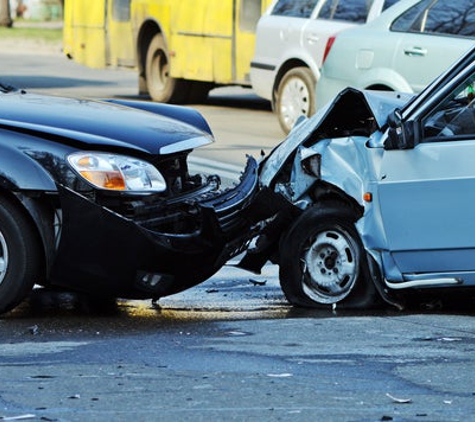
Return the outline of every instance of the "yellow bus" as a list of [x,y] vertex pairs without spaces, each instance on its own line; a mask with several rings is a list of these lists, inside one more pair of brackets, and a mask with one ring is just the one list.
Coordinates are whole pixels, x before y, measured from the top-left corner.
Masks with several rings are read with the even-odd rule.
[[213,87],[223,85],[235,85],[250,86],[249,71],[255,43],[255,28],[259,18],[272,0],[65,0],[63,46],[65,54],[77,62],[93,68],[126,67],[137,69],[139,78],[139,93],[149,95],[154,101],[175,103],[198,102],[204,100]]

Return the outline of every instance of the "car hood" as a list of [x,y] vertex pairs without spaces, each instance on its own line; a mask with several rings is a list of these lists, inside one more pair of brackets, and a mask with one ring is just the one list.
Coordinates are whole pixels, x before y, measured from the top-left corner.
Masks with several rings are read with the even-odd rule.
[[374,132],[381,129],[386,125],[388,116],[394,109],[403,105],[411,98],[410,94],[376,91],[360,91],[353,88],[347,88],[337,95],[334,100],[311,117],[297,124],[282,143],[276,147],[262,164],[260,175],[260,181],[263,186],[270,186],[276,175],[301,144],[315,143],[321,140],[346,137],[356,134],[368,137]]
[[211,134],[179,120],[142,110],[108,102],[42,95],[27,93],[23,91],[13,91],[0,94],[0,126],[5,129],[26,131],[40,136],[51,135],[57,140],[74,140],[97,148],[101,146],[132,149],[148,154],[167,154],[190,149],[213,142]]

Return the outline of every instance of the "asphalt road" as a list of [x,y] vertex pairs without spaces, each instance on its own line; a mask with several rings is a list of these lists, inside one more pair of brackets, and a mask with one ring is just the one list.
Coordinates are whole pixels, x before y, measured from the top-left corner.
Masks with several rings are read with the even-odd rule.
[[347,314],[329,311],[309,312],[287,307],[274,283],[261,286],[246,282],[219,277],[155,308],[150,303],[121,302],[98,308],[83,298],[57,293],[41,293],[31,299],[15,312],[0,320],[0,416],[52,421],[147,421],[151,420],[210,421],[475,421],[474,346],[473,315],[383,311],[376,314]]
[[[202,285],[162,300],[155,307],[148,301],[128,301],[106,302],[71,293],[36,290],[24,304],[0,320],[0,420],[67,421],[140,421],[159,420],[201,421],[475,421],[475,325],[473,301],[469,300],[460,308],[461,296],[448,301],[442,296],[414,302],[405,312],[384,309],[374,313],[350,314],[335,310],[310,311],[292,308],[287,303],[278,285],[277,268],[266,265],[264,274],[256,276],[228,266]],[[89,70],[67,61],[55,52],[4,52],[0,45],[0,69],[3,80],[31,90],[67,95],[136,97],[135,75],[129,72]],[[218,160],[238,169],[244,152],[271,148],[282,136],[268,105],[245,90],[214,92],[208,104],[197,106],[207,117],[218,138],[215,151],[200,156],[207,160]]]

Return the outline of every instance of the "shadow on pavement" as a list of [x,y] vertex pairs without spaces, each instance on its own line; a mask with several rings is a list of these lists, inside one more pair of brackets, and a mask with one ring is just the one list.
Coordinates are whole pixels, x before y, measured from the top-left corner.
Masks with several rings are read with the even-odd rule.
[[42,89],[78,87],[87,86],[112,86],[117,84],[116,82],[112,82],[105,80],[76,79],[72,78],[65,78],[54,76],[37,76],[33,77],[28,75],[2,75],[1,79],[3,83],[5,83],[21,89]]

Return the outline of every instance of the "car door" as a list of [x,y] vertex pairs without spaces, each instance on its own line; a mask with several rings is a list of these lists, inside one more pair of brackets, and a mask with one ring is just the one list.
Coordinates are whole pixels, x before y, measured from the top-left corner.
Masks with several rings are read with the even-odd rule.
[[306,25],[313,11],[318,0],[300,0],[296,1],[284,0],[279,0],[273,8],[270,15],[262,17],[259,23],[260,29],[259,35],[262,39],[258,40],[259,46],[256,47],[256,52],[262,54],[262,61],[271,65],[278,67],[282,61],[301,45],[301,41],[303,29]]
[[434,275],[453,274],[472,274],[475,267],[475,112],[474,106],[475,90],[475,73],[469,79],[465,80],[431,111],[417,121],[423,132],[421,142],[412,149],[384,151],[378,187],[381,214],[390,255],[402,274]]
[[470,48],[475,37],[475,6],[472,1],[466,0],[451,3],[441,0],[424,0],[408,10],[396,19],[391,26],[391,32],[400,34],[399,42],[394,44],[394,50],[392,68],[407,81],[413,92],[419,92],[438,75]]

